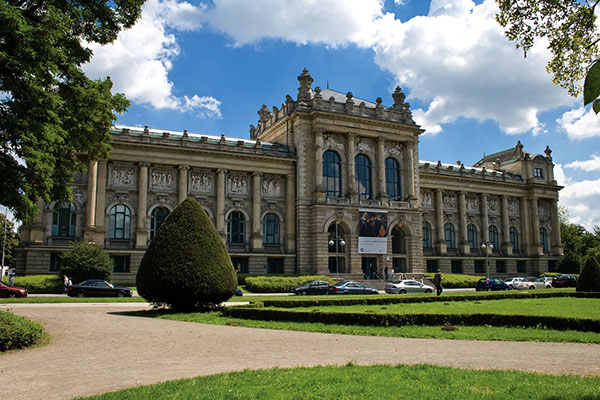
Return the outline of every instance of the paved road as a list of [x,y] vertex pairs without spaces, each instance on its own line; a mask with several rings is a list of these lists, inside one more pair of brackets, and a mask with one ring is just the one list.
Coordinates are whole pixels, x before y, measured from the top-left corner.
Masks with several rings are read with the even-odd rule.
[[53,339],[47,346],[0,355],[0,399],[62,399],[95,394],[168,380],[246,369],[342,364],[352,361],[362,365],[374,364],[423,363],[474,369],[516,369],[555,374],[575,374],[600,376],[600,345],[509,342],[457,341],[354,336],[282,331],[210,325],[128,316],[129,311],[150,308],[142,303],[108,304],[72,304],[27,304],[1,305],[0,309],[10,308],[13,312],[41,322]]

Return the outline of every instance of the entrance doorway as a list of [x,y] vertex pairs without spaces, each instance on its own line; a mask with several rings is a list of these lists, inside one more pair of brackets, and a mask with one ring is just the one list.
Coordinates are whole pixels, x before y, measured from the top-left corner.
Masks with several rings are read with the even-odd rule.
[[377,271],[377,258],[373,257],[362,257],[362,269],[364,276],[365,279],[374,279],[375,275]]

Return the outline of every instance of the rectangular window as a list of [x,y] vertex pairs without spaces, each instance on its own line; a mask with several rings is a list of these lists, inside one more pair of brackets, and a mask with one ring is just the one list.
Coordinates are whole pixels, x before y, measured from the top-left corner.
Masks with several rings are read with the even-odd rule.
[[341,256],[330,256],[328,260],[328,262],[329,272],[333,274],[338,273],[345,273],[345,257]]
[[474,272],[480,274],[484,274],[485,272],[485,261],[481,260],[475,260],[474,265]]
[[461,274],[463,273],[462,266],[462,261],[460,260],[451,260],[451,269],[452,273],[457,274]]
[[113,268],[113,272],[116,273],[129,273],[130,271],[130,256],[126,255],[111,255],[114,264]]
[[505,262],[504,260],[497,260],[496,263],[496,272],[499,273],[506,273],[506,269]]
[[404,258],[393,258],[393,269],[395,273],[404,273],[408,272],[407,270],[407,266],[406,259]]
[[543,178],[543,172],[542,168],[536,167],[534,167],[534,176],[539,178]]
[[235,270],[239,273],[243,273],[245,274],[249,273],[248,264],[248,258],[246,257],[232,257],[231,260]]
[[526,265],[525,261],[520,260],[522,261],[517,261],[517,272],[520,273],[525,273],[526,271]]
[[436,272],[437,270],[437,260],[427,260],[426,262],[427,272]]
[[61,253],[51,253],[50,258],[50,267],[49,271],[51,272],[55,272],[59,271],[60,267],[60,265]]
[[267,274],[283,274],[283,258],[268,258],[267,261]]

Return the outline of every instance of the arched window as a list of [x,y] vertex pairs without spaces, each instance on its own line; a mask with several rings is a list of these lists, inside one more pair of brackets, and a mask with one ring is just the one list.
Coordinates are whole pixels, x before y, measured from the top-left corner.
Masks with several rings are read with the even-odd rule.
[[548,247],[548,236],[547,231],[544,227],[540,227],[539,231],[540,235],[540,240],[542,247],[543,251],[546,252],[549,250]]
[[395,227],[392,231],[392,253],[397,254],[406,254],[406,244],[404,231],[400,227]]
[[341,187],[342,183],[341,174],[341,163],[339,155],[334,151],[329,150],[324,152],[323,157],[323,181],[325,193],[327,197],[337,197],[341,196]]
[[423,246],[424,249],[427,249],[432,248],[432,238],[431,225],[427,222],[424,221],[422,225]]
[[235,244],[241,244],[245,243],[245,217],[243,213],[238,211],[233,211],[228,215],[227,222],[227,239],[228,243]]
[[152,240],[157,233],[160,226],[163,222],[169,213],[169,210],[165,207],[160,206],[155,208],[154,208],[151,214],[150,240],[151,238]]
[[279,218],[276,214],[272,213],[265,214],[263,225],[263,238],[264,244],[280,244],[280,225]]
[[511,226],[509,230],[509,234],[510,242],[511,243],[513,252],[517,252],[519,249],[519,240],[518,233],[517,229],[513,226]]
[[387,158],[385,161],[385,168],[386,190],[390,201],[397,201],[401,200],[402,195],[401,190],[401,177],[399,163],[395,159],[391,158]]
[[478,246],[477,227],[473,224],[469,224],[467,227],[467,236],[470,250],[478,250]]
[[446,223],[444,226],[444,235],[447,248],[448,249],[455,249],[456,247],[455,234],[455,230],[454,225],[450,223]]
[[355,158],[355,166],[356,182],[358,197],[361,200],[371,199],[372,197],[371,167],[371,161],[366,155],[362,154],[358,154]]
[[59,237],[75,237],[76,215],[76,205],[65,202],[59,202],[55,204],[52,219],[52,235]]
[[109,239],[130,239],[131,212],[127,205],[119,204],[112,207],[110,211],[109,228]]
[[498,248],[498,230],[495,225],[490,225],[489,228],[489,241],[492,246],[493,246],[493,250],[497,250]]

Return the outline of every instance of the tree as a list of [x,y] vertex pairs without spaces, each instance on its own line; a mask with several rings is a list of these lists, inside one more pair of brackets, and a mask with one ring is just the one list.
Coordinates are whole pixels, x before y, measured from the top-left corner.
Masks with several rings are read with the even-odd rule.
[[579,83],[585,76],[584,89],[584,105],[594,102],[594,109],[597,114],[600,110],[600,101],[593,102],[600,94],[600,64],[594,61],[598,58],[600,34],[596,25],[595,9],[599,2],[598,0],[496,0],[501,11],[496,17],[497,22],[505,29],[506,38],[515,43],[517,48],[522,48],[525,56],[532,48],[536,40],[546,37],[552,56],[546,67],[554,83],[566,88],[570,95],[576,96],[583,91]]
[[64,252],[61,257],[60,264],[60,273],[68,276],[74,283],[78,283],[88,279],[102,279],[110,281],[112,277],[112,272],[114,264],[112,260],[101,246],[88,243],[80,243],[72,244],[70,249]]
[[115,40],[120,30],[132,26],[139,17],[144,0],[120,0],[116,2],[101,0],[62,1],[58,0],[0,0],[0,139],[3,149],[0,154],[0,203],[15,210],[17,218],[25,222],[32,222],[38,210],[35,204],[37,199],[71,200],[72,171],[85,171],[86,158],[106,158],[110,149],[110,129],[118,113],[124,112],[129,104],[122,94],[111,95],[111,79],[93,80],[86,77],[80,67],[92,57],[92,51],[84,45],[90,42],[105,44]]
[[576,291],[581,291],[588,292],[592,291],[596,292],[600,291],[600,265],[598,256],[600,255],[598,251],[596,255],[590,255],[587,259],[584,267],[578,279],[577,284]]
[[[6,221],[6,218],[4,214],[0,214],[0,253],[4,243],[4,238],[6,237],[6,244],[4,247],[5,254],[4,259],[4,265],[9,268],[15,268],[15,254],[14,249],[18,246],[19,242],[19,235],[14,229],[14,224],[11,220]],[[6,223],[6,236],[4,234],[5,221]],[[1,275],[0,278],[1,281]]]
[[136,278],[138,293],[148,301],[155,304],[168,304],[172,309],[185,311],[201,309],[209,309],[230,298],[235,292],[237,281],[234,269],[224,243],[201,205],[194,199],[188,198],[173,210],[161,225],[143,257]]
[[558,267],[558,271],[564,273],[579,273],[589,250],[600,246],[600,235],[593,234],[587,231],[583,226],[561,221],[561,240],[564,250],[564,255],[561,259]]

